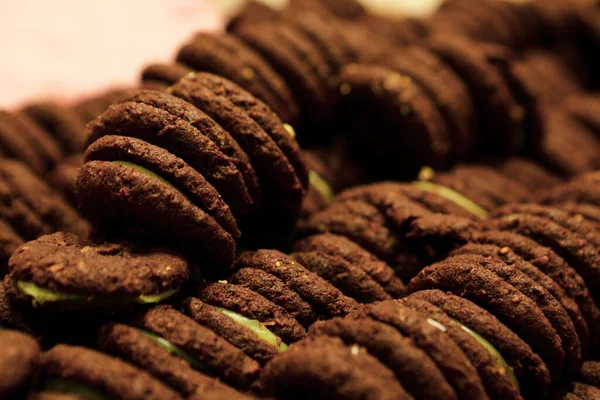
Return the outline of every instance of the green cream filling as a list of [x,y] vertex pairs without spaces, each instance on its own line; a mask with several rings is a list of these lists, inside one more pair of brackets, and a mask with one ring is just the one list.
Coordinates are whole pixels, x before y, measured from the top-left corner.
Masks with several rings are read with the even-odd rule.
[[262,323],[256,320],[250,319],[242,315],[220,307],[213,307],[217,310],[233,320],[251,330],[262,340],[274,346],[279,352],[285,352],[289,347],[281,341],[281,339],[272,332]]
[[77,382],[73,380],[58,378],[47,380],[44,385],[44,389],[50,392],[59,393],[70,394],[90,400],[110,400],[111,398],[92,388],[85,384]]
[[417,181],[413,184],[420,190],[436,194],[449,200],[480,218],[486,218],[488,214],[486,210],[471,200],[469,198],[454,190],[445,186],[430,182],[424,181]]
[[[508,377],[514,384],[518,390],[520,390],[520,386],[518,381],[514,373],[514,369],[508,365],[503,357],[493,345],[488,341],[476,332],[472,330],[455,319],[451,319],[459,325],[485,348],[496,360],[497,365],[506,371]],[[427,317],[427,322],[431,325],[444,332],[448,329],[443,325],[437,321]]]
[[206,372],[210,374],[208,368],[198,361],[196,359],[180,348],[174,345],[167,340],[153,333],[143,329],[138,329],[140,332],[154,342],[156,345],[165,350],[170,354],[180,358],[185,361],[193,367],[199,370]]
[[334,196],[333,190],[326,180],[325,180],[315,171],[311,170],[309,173],[309,182],[312,186],[316,188],[318,192],[322,195],[325,200],[329,203],[333,200]]
[[459,323],[461,325],[462,329],[469,333],[473,337],[483,346],[489,351],[496,360],[496,363],[507,372],[509,379],[514,383],[518,390],[520,390],[520,386],[518,381],[514,373],[514,369],[508,365],[503,357],[493,345],[480,335],[476,332],[465,326]]
[[294,138],[296,137],[296,133],[293,127],[290,125],[286,123],[284,123],[283,126],[284,128],[292,138]]
[[[88,296],[72,294],[52,290],[40,287],[31,282],[23,281],[18,281],[17,284],[22,293],[33,298],[32,302],[34,306],[42,306],[47,303],[70,302],[92,302],[102,300],[92,296]],[[151,295],[142,295],[131,298],[126,297],[119,300],[141,304],[150,304],[157,303],[174,295],[180,289],[176,288],[159,294]],[[108,301],[112,301],[112,299],[107,299]]]
[[179,190],[169,182],[157,174],[152,171],[148,169],[133,163],[126,161],[118,160],[113,162],[135,170],[143,174],[158,180],[163,183],[177,190]]

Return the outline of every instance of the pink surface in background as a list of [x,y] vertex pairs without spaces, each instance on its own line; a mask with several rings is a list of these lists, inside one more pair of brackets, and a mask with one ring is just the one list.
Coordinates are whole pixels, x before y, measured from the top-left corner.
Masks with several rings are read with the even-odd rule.
[[84,95],[104,90],[111,86],[131,86],[138,82],[141,67],[151,61],[170,61],[180,44],[194,32],[200,30],[217,30],[222,23],[214,2],[219,0],[52,0],[1,0],[0,8],[0,107],[12,107],[38,99],[58,99],[66,102],[73,101]]

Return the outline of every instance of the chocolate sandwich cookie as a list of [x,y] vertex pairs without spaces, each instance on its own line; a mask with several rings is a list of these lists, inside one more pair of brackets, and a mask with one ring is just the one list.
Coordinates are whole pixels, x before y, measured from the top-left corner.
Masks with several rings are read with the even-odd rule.
[[421,290],[430,289],[446,290],[471,300],[494,314],[505,324],[531,346],[547,365],[553,379],[558,379],[561,375],[565,359],[565,352],[562,346],[562,341],[555,328],[535,301],[528,297],[516,287],[496,273],[503,265],[492,259],[488,259],[484,257],[467,255],[468,256],[455,256],[425,268],[410,282],[408,288],[411,293]]
[[496,349],[514,372],[516,378],[519,383],[520,391],[525,398],[543,398],[547,394],[550,382],[549,370],[537,354],[533,352],[530,346],[505,325],[490,313],[469,300],[438,290],[425,290],[412,293],[408,298],[425,301],[437,307],[450,317],[482,337]]
[[47,167],[44,165],[44,161],[29,142],[27,137],[14,124],[12,114],[6,111],[0,110],[0,153],[5,157],[15,158],[22,161],[37,173],[43,173]]
[[170,86],[189,73],[193,71],[193,70],[185,65],[178,63],[173,63],[171,64],[151,64],[147,66],[142,70],[141,79],[141,86],[146,89],[150,89],[164,91]]
[[33,378],[37,365],[38,358],[40,353],[40,348],[37,342],[31,337],[21,332],[4,329],[0,331],[0,342],[3,344],[0,347],[0,379],[0,396],[3,398],[12,398],[13,394],[16,398],[20,390]]
[[8,269],[7,264],[9,259],[12,254],[18,247],[24,243],[24,240],[15,232],[11,226],[1,219],[0,220],[0,278],[8,273]]
[[[595,134],[586,127],[578,123],[563,112],[559,110],[554,109],[547,115],[546,122],[547,127],[545,138],[541,150],[540,161],[549,169],[564,177],[569,177],[581,173],[595,170],[600,168],[600,162],[598,155],[600,152],[600,142],[596,139]],[[575,158],[573,154],[577,155]]]
[[596,361],[589,360],[584,362],[581,369],[579,376],[579,380],[584,383],[595,386],[600,388],[600,362]]
[[560,209],[566,212],[573,217],[579,219],[583,218],[585,220],[596,225],[600,224],[600,207],[595,206],[590,204],[585,204],[577,203],[568,201],[566,202],[561,202],[553,204],[552,203],[552,207]]
[[[413,176],[422,165],[429,165],[435,168],[441,168],[447,165],[452,145],[445,122],[434,102],[416,81],[387,67],[351,64],[340,71],[338,87],[342,95],[341,106],[346,114],[356,116],[345,121],[343,129],[348,129],[352,145],[356,149],[361,149],[361,154],[366,158],[365,154],[371,154],[370,149],[377,149],[378,159],[368,159],[364,166],[370,169],[379,178],[393,178]],[[410,135],[398,135],[397,131],[410,132]],[[398,149],[402,149],[402,156],[399,158]],[[375,137],[372,132],[378,132]]]
[[519,133],[520,123],[517,114],[519,106],[512,94],[508,85],[501,73],[489,60],[483,48],[466,38],[455,35],[438,35],[427,38],[426,46],[453,68],[470,90],[480,123],[478,132],[486,132],[485,136],[479,138],[487,153],[506,153],[517,147],[516,137]]
[[449,335],[465,354],[469,360],[477,370],[488,395],[492,399],[502,399],[506,398],[517,399],[523,399],[519,393],[519,383],[515,377],[514,372],[497,350],[488,342],[476,333],[448,316],[440,309],[428,302],[408,297],[400,301],[405,305],[416,311],[428,317],[428,322]]
[[[322,234],[308,237],[295,243],[294,247],[295,257],[299,260],[301,253],[317,253],[313,256],[328,256],[324,259],[331,262],[331,266],[338,265],[341,269],[337,277],[345,280],[347,275],[349,287],[359,286],[361,282],[370,281],[374,282],[373,289],[378,292],[377,286],[383,289],[388,296],[381,294],[374,296],[379,300],[383,300],[405,296],[405,288],[403,283],[394,273],[393,269],[376,257],[345,237],[331,234]],[[337,279],[333,275],[329,280],[333,282]]]
[[[282,307],[302,324],[307,326],[321,316],[327,318],[346,315],[358,306],[355,300],[346,296],[337,288],[314,272],[308,269],[296,260],[280,252],[273,250],[259,250],[255,252],[245,252],[241,254],[234,266],[238,270],[232,277],[232,282],[246,287],[262,295]],[[255,279],[264,275],[254,272],[258,270],[271,276],[263,278],[265,283],[272,279],[274,284],[280,282],[285,285],[279,293],[289,295],[284,298],[278,296]],[[298,297],[288,292],[286,288],[295,293]],[[246,273],[241,270],[252,270]]]
[[46,177],[53,188],[57,189],[71,204],[76,205],[77,203],[75,192],[77,175],[80,167],[83,163],[83,154],[75,154],[66,158],[56,165],[56,167],[49,172]]
[[519,157],[512,157],[508,159],[494,164],[496,171],[504,175],[510,179],[519,183],[533,193],[539,192],[540,190],[544,191],[552,187],[561,183],[561,178],[547,170],[541,165],[531,160]]
[[9,261],[10,277],[12,285],[9,289],[22,301],[34,307],[45,307],[56,310],[66,310],[85,312],[96,309],[111,311],[126,309],[136,304],[152,304],[166,299],[174,295],[189,277],[190,267],[184,259],[173,253],[157,249],[136,249],[125,244],[109,243],[95,243],[74,234],[59,232],[27,243],[16,250]]
[[[185,361],[193,368],[210,375],[218,377],[227,383],[240,388],[248,388],[259,375],[261,368],[259,363],[247,355],[239,348],[209,328],[198,323],[191,317],[185,315],[169,306],[164,305],[152,308],[135,318],[131,325],[138,329],[148,338],[158,346]],[[170,385],[177,384],[178,390],[182,390],[181,383],[177,383],[168,375],[157,370],[157,366],[153,366],[146,362],[148,368],[161,376],[163,380],[168,379]],[[188,381],[186,385],[196,385],[201,377],[196,377],[194,381]]]
[[287,345],[295,342],[306,336],[306,331],[284,308],[276,304],[257,293],[245,287],[224,282],[224,281],[201,284],[197,290],[197,297],[205,303],[215,307],[219,307],[228,311],[241,315],[245,318],[258,321],[264,325],[274,334]]
[[117,102],[128,93],[129,89],[121,88],[114,88],[87,98],[76,104],[73,109],[83,120],[86,123],[92,120],[104,112],[111,105]]
[[567,313],[572,322],[581,346],[581,354],[585,355],[589,347],[590,339],[588,326],[577,304],[565,291],[559,284],[531,263],[512,251],[510,247],[502,247],[492,244],[469,243],[449,253],[452,255],[461,254],[476,254],[500,259],[510,266],[517,269],[539,284],[558,301]]
[[393,373],[358,345],[346,346],[340,339],[320,336],[307,338],[293,346],[266,366],[261,378],[264,393],[279,399],[298,399],[307,398],[344,400],[363,399],[386,399],[407,400],[412,398],[396,380]]
[[0,196],[3,200],[0,206],[0,217],[13,228],[15,232],[25,240],[32,240],[42,235],[61,230],[76,233],[83,236],[87,235],[89,231],[89,225],[64,199],[31,170],[23,164],[15,160],[0,160]]
[[355,312],[350,314],[349,318],[359,319],[370,318],[391,326],[398,330],[404,335],[412,339],[416,345],[427,353],[436,364],[456,393],[459,398],[489,399],[475,368],[470,362],[463,352],[450,337],[427,321],[427,317],[422,314],[418,313],[396,301],[392,300],[365,305]]
[[322,233],[330,233],[346,237],[391,266],[400,279],[409,279],[423,267],[422,262],[402,237],[386,226],[385,216],[374,206],[363,201],[355,200],[336,202],[321,212],[312,217],[303,233],[307,234]]
[[64,394],[74,396],[78,398],[96,398],[100,399],[109,398],[132,400],[151,399],[181,399],[182,397],[155,379],[149,374],[127,363],[115,358],[84,347],[70,346],[60,344],[43,353],[40,358],[40,368],[41,391],[46,392]]
[[46,133],[55,139],[66,153],[72,153],[84,151],[85,143],[85,122],[78,113],[71,109],[49,102],[43,102],[29,105],[22,110],[26,115],[32,119],[44,129]]
[[250,0],[245,2],[240,10],[236,13],[227,21],[226,28],[226,32],[235,32],[242,26],[248,24],[257,24],[265,22],[275,21],[280,19],[281,15],[279,11],[260,1]]
[[600,184],[594,181],[576,179],[570,181],[556,186],[544,193],[540,197],[539,202],[545,204],[549,204],[567,202],[574,202],[578,204],[585,204],[600,207]]
[[310,0],[306,1],[298,0],[291,0],[288,6],[291,12],[304,8],[328,14],[341,19],[352,20],[358,20],[368,15],[368,12],[360,2],[356,0]]
[[404,49],[401,55],[389,55],[384,58],[381,63],[415,80],[435,102],[443,118],[452,142],[452,148],[455,160],[463,160],[470,154],[475,143],[476,115],[467,87],[451,68],[444,63],[436,54],[427,49],[415,46]]
[[567,216],[557,210],[541,208],[534,206],[517,207],[514,211],[509,209],[505,215],[489,221],[489,225],[499,229],[512,231],[531,238],[542,245],[550,247],[576,270],[584,280],[597,302],[600,297],[596,294],[600,288],[600,261],[597,256],[598,252],[599,239],[594,227]]
[[0,281],[0,328],[17,330],[34,335],[34,330],[28,317],[18,305],[14,295],[7,288],[5,283],[6,279]]
[[295,123],[298,117],[298,105],[287,84],[277,72],[255,51],[234,35],[226,34],[218,35],[201,33],[194,36],[192,40],[181,48],[177,56],[177,61],[185,64],[194,70],[217,74],[234,82],[270,106],[280,117],[284,122]]
[[262,222],[276,221],[282,226],[293,223],[299,210],[308,185],[308,174],[301,159],[301,154],[297,144],[287,131],[279,118],[263,103],[246,92],[235,84],[217,76],[204,73],[187,76],[172,87],[172,93],[190,102],[205,112],[231,134],[249,156],[252,166],[256,169],[264,195],[263,214],[267,220]]
[[596,337],[600,324],[600,312],[590,292],[581,276],[561,257],[550,248],[544,246],[525,236],[507,231],[489,231],[485,232],[473,232],[469,240],[476,243],[492,244],[502,247],[508,247],[516,254],[532,264],[562,287],[568,296],[576,302],[587,324],[592,342],[596,342]]
[[429,355],[415,344],[413,340],[405,336],[398,330],[384,323],[368,318],[352,320],[352,319],[335,318],[330,320],[315,323],[309,330],[310,336],[327,336],[341,338],[347,346],[357,345],[364,347],[368,353],[377,358],[380,362],[393,371],[397,379],[410,395],[417,399],[458,399],[455,391],[446,380],[442,372]]

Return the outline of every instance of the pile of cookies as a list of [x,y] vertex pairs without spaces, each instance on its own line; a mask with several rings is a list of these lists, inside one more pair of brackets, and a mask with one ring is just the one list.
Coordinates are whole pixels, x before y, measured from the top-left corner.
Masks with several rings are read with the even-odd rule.
[[446,0],[431,17],[398,19],[371,14],[355,0],[292,0],[280,11],[250,0],[229,22],[225,34],[197,33],[180,48],[173,63],[147,65],[142,72],[140,86],[101,93],[74,106],[40,103],[0,115],[0,398],[15,399],[437,399],[600,399],[600,53],[600,7],[594,0],[525,2]]

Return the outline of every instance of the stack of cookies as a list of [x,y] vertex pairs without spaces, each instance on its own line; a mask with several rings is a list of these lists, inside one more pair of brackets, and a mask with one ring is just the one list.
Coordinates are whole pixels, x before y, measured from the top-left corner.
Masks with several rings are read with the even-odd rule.
[[555,0],[523,2],[446,0],[430,17],[397,19],[372,14],[356,0],[293,0],[281,10],[251,0],[229,22],[224,33],[195,33],[177,52],[174,62],[149,64],[142,70],[140,87],[105,91],[71,107],[47,102],[0,114],[0,399],[261,399],[600,399],[600,100],[599,89],[600,9],[596,2]]

